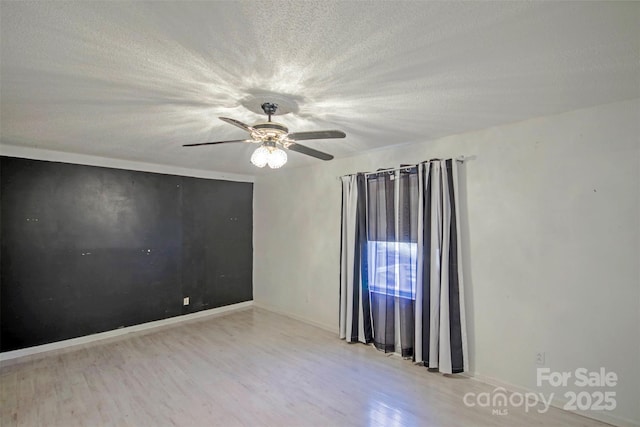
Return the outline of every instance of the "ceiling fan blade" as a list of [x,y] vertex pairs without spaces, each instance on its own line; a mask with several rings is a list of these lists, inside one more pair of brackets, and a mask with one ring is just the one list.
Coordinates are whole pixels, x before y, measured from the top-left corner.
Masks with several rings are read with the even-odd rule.
[[297,132],[291,133],[287,135],[287,138],[294,140],[301,140],[322,139],[339,138],[343,138],[347,135],[343,132],[338,130],[328,130],[324,131],[319,131]]
[[219,119],[225,122],[238,127],[248,132],[253,132],[254,130],[251,126],[247,125],[244,123],[234,119],[225,117],[219,117]]
[[290,150],[295,151],[304,154],[323,160],[330,160],[334,158],[334,156],[308,147],[297,143],[292,143],[285,147]]
[[235,143],[248,142],[252,142],[252,140],[229,140],[227,141],[207,142],[201,143],[183,144],[183,147],[201,146],[206,145],[211,145],[227,143]]

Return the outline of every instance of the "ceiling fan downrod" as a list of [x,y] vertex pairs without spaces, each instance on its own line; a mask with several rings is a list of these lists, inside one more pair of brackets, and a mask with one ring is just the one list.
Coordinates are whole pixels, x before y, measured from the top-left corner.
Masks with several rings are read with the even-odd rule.
[[277,110],[278,106],[277,104],[273,103],[266,102],[261,105],[262,110],[268,115],[268,121],[271,122],[271,116],[275,114]]

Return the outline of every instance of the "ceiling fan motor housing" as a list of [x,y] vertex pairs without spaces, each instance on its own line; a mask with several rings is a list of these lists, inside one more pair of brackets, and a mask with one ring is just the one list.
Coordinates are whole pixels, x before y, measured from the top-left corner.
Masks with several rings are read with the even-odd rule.
[[250,134],[254,139],[262,139],[266,137],[268,139],[280,139],[289,133],[289,128],[282,124],[274,122],[263,122],[254,124],[252,127],[255,130],[257,135]]
[[288,134],[288,128],[280,123],[272,122],[261,122],[252,126],[253,129],[260,130],[267,133],[272,132],[280,134]]

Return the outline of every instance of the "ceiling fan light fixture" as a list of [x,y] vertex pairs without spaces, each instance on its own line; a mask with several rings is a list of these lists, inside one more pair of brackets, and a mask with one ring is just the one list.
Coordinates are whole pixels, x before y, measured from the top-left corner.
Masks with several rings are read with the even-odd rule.
[[281,168],[287,161],[287,155],[285,151],[277,147],[262,145],[256,149],[252,155],[250,161],[256,166],[261,168],[267,165],[273,169]]

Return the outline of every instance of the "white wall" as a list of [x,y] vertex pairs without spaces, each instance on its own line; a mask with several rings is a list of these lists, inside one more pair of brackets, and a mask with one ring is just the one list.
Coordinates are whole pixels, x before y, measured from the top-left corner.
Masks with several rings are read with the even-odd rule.
[[477,375],[537,391],[557,391],[535,387],[535,352],[546,352],[546,366],[555,371],[573,371],[581,366],[594,371],[602,366],[618,374],[617,409],[609,420],[622,424],[640,424],[640,279],[639,266],[640,226],[640,126],[640,100],[636,99],[436,140],[384,150],[319,164],[311,168],[282,170],[256,178],[254,193],[254,302],[337,331],[338,317],[341,186],[337,176],[439,157],[475,156],[464,164],[463,188],[466,276],[471,368]]

